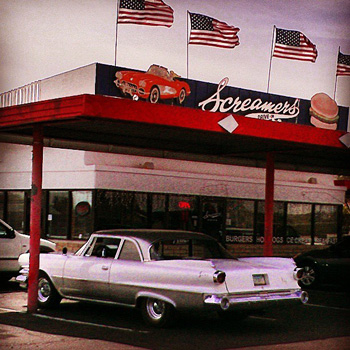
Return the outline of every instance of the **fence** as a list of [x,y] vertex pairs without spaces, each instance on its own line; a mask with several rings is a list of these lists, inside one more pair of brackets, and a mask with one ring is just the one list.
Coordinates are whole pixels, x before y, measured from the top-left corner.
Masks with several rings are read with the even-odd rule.
[[6,92],[0,94],[0,108],[23,104],[40,101],[41,90],[39,81],[37,81],[13,90]]

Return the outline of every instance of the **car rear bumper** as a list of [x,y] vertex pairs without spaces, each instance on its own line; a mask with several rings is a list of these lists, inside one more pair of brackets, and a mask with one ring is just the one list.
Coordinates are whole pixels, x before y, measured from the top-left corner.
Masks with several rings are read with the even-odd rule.
[[228,295],[218,295],[212,294],[204,295],[204,303],[208,305],[219,306],[223,310],[227,310],[232,307],[236,309],[257,309],[276,305],[295,303],[301,303],[305,304],[308,300],[308,293],[304,291],[298,290],[289,290],[285,291],[273,291],[254,293],[226,294]]

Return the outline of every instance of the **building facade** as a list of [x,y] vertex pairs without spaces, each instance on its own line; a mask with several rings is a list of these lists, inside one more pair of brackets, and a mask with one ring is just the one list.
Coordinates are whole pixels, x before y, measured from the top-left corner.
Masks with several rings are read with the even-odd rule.
[[[150,228],[181,229],[204,232],[217,238],[236,254],[241,256],[262,255],[264,236],[264,222],[265,170],[260,168],[140,156],[64,149],[44,147],[42,236],[57,242],[59,247],[67,246],[75,250],[94,230],[114,228]],[[273,233],[274,255],[291,256],[301,251],[334,243],[344,234],[349,233],[349,211],[345,204],[346,187],[334,185],[335,175],[276,170],[275,179],[274,229]],[[29,233],[30,190],[31,186],[31,146],[6,143],[0,143],[0,216],[20,232]]]

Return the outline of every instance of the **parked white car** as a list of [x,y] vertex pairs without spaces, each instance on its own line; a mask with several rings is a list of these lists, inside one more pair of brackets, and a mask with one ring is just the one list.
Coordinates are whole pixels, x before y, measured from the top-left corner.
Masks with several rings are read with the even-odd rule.
[[[13,229],[12,227],[2,220],[0,218],[0,279],[4,280],[8,280],[14,276],[17,276],[20,269],[20,266],[18,260],[19,256],[24,253],[29,251],[29,235],[22,234]],[[56,244],[48,240],[40,239],[40,252],[46,253],[55,251]]]
[[[302,292],[296,280],[303,274],[291,258],[244,258],[236,259],[213,238],[204,234],[181,231],[149,230],[111,230],[95,232],[89,239],[75,254],[40,254],[40,264],[38,294],[39,309],[55,306],[64,298],[112,303],[140,308],[145,322],[154,326],[165,326],[173,321],[175,310],[196,309],[217,310],[222,317],[244,316],[253,310],[269,307],[273,305],[304,303],[308,300],[307,292]],[[27,282],[28,270],[28,254],[19,258],[23,268],[17,280],[23,284]]]

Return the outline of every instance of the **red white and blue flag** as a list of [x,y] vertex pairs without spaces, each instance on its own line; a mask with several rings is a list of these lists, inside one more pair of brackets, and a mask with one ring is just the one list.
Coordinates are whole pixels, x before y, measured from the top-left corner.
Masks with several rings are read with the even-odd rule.
[[281,29],[276,28],[276,36],[275,45],[273,53],[273,57],[283,58],[296,60],[307,61],[315,62],[318,54],[316,47],[304,34],[298,31]]
[[350,74],[350,55],[346,55],[339,52],[338,57],[337,66],[337,70],[336,75],[339,76],[345,75],[349,76]]
[[205,45],[218,47],[225,48],[233,48],[239,44],[239,39],[237,34],[240,29],[220,21],[208,16],[193,13],[189,13],[190,17],[191,25],[191,29],[190,33],[189,44]]
[[169,6],[165,4],[162,0],[121,0],[120,3],[118,17],[118,23],[125,24],[133,24],[155,26],[162,26],[171,27],[173,23],[174,19],[173,14],[173,9]]

